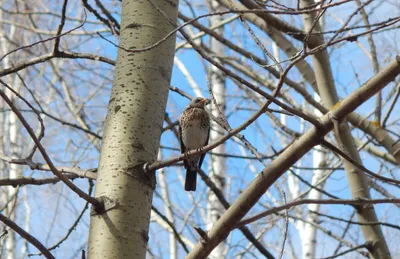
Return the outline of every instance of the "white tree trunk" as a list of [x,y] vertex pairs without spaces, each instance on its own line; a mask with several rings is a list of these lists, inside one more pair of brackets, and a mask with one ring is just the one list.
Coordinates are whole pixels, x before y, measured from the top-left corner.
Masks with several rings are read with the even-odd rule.
[[[161,136],[172,71],[175,43],[175,36],[172,36],[156,47],[144,52],[132,53],[119,49],[116,62],[114,79],[105,124],[101,150],[95,194],[96,198],[105,202],[105,211],[92,210],[88,246],[88,257],[93,259],[108,258],[128,259],[133,258],[142,259],[146,258],[146,253],[153,192],[155,187],[155,174],[150,172],[145,172],[143,166],[156,160]],[[155,0],[151,1],[122,1],[121,31],[119,45],[127,49],[134,49],[146,47],[157,42],[173,29],[177,20],[177,13],[178,1],[170,1]]]
[[[313,63],[319,94],[323,103],[326,108],[332,108],[339,100],[332,71],[328,53],[325,49],[314,54],[311,58]],[[373,205],[357,210],[358,219],[360,223],[367,223],[360,226],[365,240],[373,242],[374,244],[373,248],[368,251],[370,257],[375,259],[384,258],[391,258],[390,252],[381,228],[379,225],[370,225],[369,223],[378,221],[378,219]],[[362,170],[360,170],[351,163],[343,159],[343,163],[347,176],[351,193],[353,199],[370,199],[371,197],[367,178]],[[356,147],[355,142],[350,129],[347,123],[341,123],[338,129],[334,131],[336,140],[340,147],[344,152],[348,154],[358,163],[362,165],[362,161],[359,152]],[[316,17],[316,13],[303,14],[304,28],[308,33],[312,28],[314,32],[322,31],[319,24],[313,24]],[[323,35],[318,34],[311,37],[309,42],[313,42],[316,46],[324,44],[324,40]],[[300,7],[307,7],[316,3],[312,0],[300,0]]]
[[[8,123],[8,131],[9,143],[9,147],[12,154],[12,158],[17,158],[16,154],[20,154],[20,149],[17,142],[18,140],[18,121],[16,115],[13,113],[9,113],[7,117],[6,123]],[[18,188],[7,186],[6,196],[8,204],[6,210],[6,214],[11,220],[15,221],[16,216],[17,204],[17,196]],[[6,254],[5,259],[14,259],[16,254],[15,247],[16,249],[15,231],[9,231],[7,235],[5,247],[6,247]],[[15,164],[9,164],[8,167],[8,178],[16,178],[21,175],[21,167]]]
[[[311,259],[316,258],[316,241],[317,229],[312,225],[306,223],[301,237],[302,241],[302,259]],[[324,166],[325,161],[326,157],[322,146],[318,145],[314,149],[312,153],[313,155],[313,167],[318,169],[313,171],[312,181],[312,185],[315,186],[320,180],[324,174],[324,170],[319,168]],[[306,217],[306,221],[312,222],[316,222],[318,220],[318,216],[310,211],[314,211],[319,212],[320,204],[308,204],[308,211]],[[321,199],[322,193],[314,189],[309,192],[308,199]],[[315,93],[314,97],[316,101],[320,101],[319,95]],[[314,111],[319,118],[322,114],[317,110]],[[317,187],[322,188],[322,185]]]
[[[9,155],[13,158],[18,158],[21,152],[21,150],[18,144],[19,136],[18,138],[19,130],[18,120],[13,111],[3,114],[1,122],[3,126],[3,135],[2,144],[4,152],[7,150]],[[16,217],[17,196],[18,188],[7,186],[1,194],[2,205],[7,204],[4,213],[6,215],[14,222]],[[16,248],[15,231],[9,231],[5,238],[5,252],[4,259],[14,259],[16,254],[15,248]],[[21,167],[15,164],[4,164],[5,162],[1,161],[1,176],[5,178],[16,178],[21,175]],[[2,53],[8,53],[10,50],[5,35],[6,32],[2,31],[0,34],[0,42]],[[22,84],[16,76],[4,78],[6,80],[11,78],[12,83],[11,84],[18,93],[19,90]],[[7,37],[14,40],[15,32],[15,26],[10,26]],[[2,67],[8,67],[12,65],[8,56],[4,58]],[[5,92],[12,101],[16,96],[6,89]],[[0,12],[0,19],[2,16],[2,12]]]
[[[172,207],[170,200],[167,182],[165,175],[164,169],[160,169],[158,173],[158,177],[159,183],[158,181],[161,191],[161,196],[164,202],[165,215],[170,222],[174,224],[174,219],[171,207]],[[177,243],[175,235],[171,228],[168,228],[169,234],[169,254],[170,254],[169,258],[172,259],[177,259]],[[162,159],[162,151],[160,148],[158,156],[158,160],[161,161]]]
[[[221,112],[225,114],[225,75],[217,68],[211,65],[209,78],[213,93],[213,94]],[[225,193],[226,176],[226,160],[223,156],[210,156],[209,173],[210,178],[221,191],[223,193]],[[207,229],[211,229],[212,227],[217,221],[225,210],[214,193],[210,191],[208,194],[207,211],[208,211],[207,218]],[[210,140],[208,141],[212,142],[222,136],[224,131],[218,124],[212,121],[211,125]],[[225,245],[223,241],[211,252],[210,257],[217,259],[225,257]],[[213,38],[211,38],[210,49],[215,53],[221,54],[224,53],[224,45]],[[210,5],[210,9],[214,12],[221,10],[221,8],[217,1],[211,0]],[[210,19],[211,26],[220,22],[224,18],[220,16],[211,16]],[[225,154],[225,143],[212,150],[216,153]],[[212,104],[211,112],[216,117],[220,116],[217,108]],[[223,34],[223,27],[217,29],[218,34]]]

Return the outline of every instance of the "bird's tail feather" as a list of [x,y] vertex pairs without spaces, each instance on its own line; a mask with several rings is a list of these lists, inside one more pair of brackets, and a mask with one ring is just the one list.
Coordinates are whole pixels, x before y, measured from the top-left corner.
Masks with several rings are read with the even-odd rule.
[[187,169],[186,173],[185,190],[188,191],[196,191],[197,173],[197,171],[195,170],[191,170]]

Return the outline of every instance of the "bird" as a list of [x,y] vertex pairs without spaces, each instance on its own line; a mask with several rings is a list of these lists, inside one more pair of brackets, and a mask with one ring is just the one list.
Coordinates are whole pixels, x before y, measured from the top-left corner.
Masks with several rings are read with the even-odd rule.
[[[210,118],[208,113],[204,108],[206,104],[210,103],[210,99],[199,97],[192,99],[179,118],[179,126],[180,146],[182,154],[188,151],[201,148],[207,145],[209,140],[210,126]],[[206,153],[201,154],[201,155],[188,158],[183,160],[186,171],[185,190],[188,191],[195,191],[196,189],[197,172],[201,167]]]

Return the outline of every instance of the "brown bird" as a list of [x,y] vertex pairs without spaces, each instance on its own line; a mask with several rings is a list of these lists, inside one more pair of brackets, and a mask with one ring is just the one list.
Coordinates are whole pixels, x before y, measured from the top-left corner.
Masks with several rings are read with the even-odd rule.
[[[179,121],[180,144],[181,148],[181,153],[184,153],[190,150],[202,148],[208,144],[210,128],[210,119],[208,114],[203,107],[211,101],[205,98],[198,97],[192,100],[181,115]],[[203,162],[205,156],[205,152],[199,156],[191,157],[187,159],[183,160],[186,172],[185,191],[195,191],[196,189],[197,170],[199,170]]]

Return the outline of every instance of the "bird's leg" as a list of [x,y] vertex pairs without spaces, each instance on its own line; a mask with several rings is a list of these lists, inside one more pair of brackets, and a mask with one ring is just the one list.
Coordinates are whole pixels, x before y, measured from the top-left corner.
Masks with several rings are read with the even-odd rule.
[[[201,148],[196,149],[196,151],[201,152],[204,150],[204,147],[199,147]],[[199,156],[201,154],[200,152]]]
[[184,159],[188,159],[189,158],[189,154],[188,153],[192,150],[189,150],[185,151],[183,155],[184,155]]

